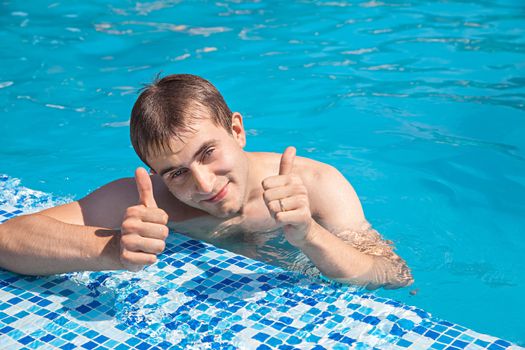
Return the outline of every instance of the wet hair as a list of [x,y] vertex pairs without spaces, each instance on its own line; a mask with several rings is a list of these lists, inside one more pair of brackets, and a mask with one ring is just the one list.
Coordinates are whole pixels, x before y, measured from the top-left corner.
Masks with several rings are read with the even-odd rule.
[[147,157],[158,152],[169,150],[170,140],[176,137],[182,140],[182,135],[196,131],[190,127],[197,119],[202,119],[207,116],[218,126],[222,126],[231,134],[232,113],[218,90],[208,81],[198,76],[187,74],[173,74],[160,79],[159,75],[151,84],[145,86],[134,105],[131,113],[130,126],[130,137],[134,150],[142,161],[147,164]]

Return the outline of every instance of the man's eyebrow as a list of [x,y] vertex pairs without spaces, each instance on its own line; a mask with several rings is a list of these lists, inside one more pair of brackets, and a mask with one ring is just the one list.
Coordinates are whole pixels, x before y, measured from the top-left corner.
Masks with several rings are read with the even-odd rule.
[[[204,152],[205,150],[211,146],[215,145],[217,142],[216,138],[212,140],[208,141],[207,141],[200,146],[193,156],[192,159],[194,159]],[[159,172],[160,176],[161,176],[180,167],[181,166],[171,166],[165,169],[164,169]]]

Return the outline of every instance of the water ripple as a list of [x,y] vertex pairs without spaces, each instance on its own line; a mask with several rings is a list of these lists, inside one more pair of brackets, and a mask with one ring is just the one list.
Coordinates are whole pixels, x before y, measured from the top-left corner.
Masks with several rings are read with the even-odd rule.
[[230,28],[221,26],[211,27],[202,27],[197,26],[193,27],[187,25],[156,22],[132,21],[125,21],[118,23],[107,23],[107,22],[95,24],[95,29],[98,31],[113,35],[131,35],[142,32],[142,30],[135,31],[134,28],[148,27],[153,28],[155,32],[176,32],[185,33],[191,35],[202,36],[206,37],[214,34],[227,32],[233,30]]
[[456,147],[463,146],[485,148],[493,150],[522,161],[525,161],[525,157],[519,154],[519,148],[513,145],[508,144],[484,141],[458,136],[448,134],[438,128],[427,125],[423,125],[419,123],[405,123],[403,131],[378,131],[378,133],[385,134],[399,135],[416,139],[430,141],[440,144],[445,144]]
[[5,82],[0,82],[0,89],[8,87],[13,85],[15,83],[12,81],[7,81]]

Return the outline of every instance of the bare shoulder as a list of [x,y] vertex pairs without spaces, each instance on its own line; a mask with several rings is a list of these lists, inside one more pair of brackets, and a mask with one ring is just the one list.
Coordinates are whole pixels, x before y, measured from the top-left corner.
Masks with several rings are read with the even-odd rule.
[[[42,211],[40,214],[48,216],[67,223],[82,225],[112,228],[120,227],[126,209],[131,206],[137,205],[139,197],[134,177],[117,179],[116,180],[102,186],[89,194],[80,200],[69,203]],[[152,182],[154,191],[154,195],[159,207],[168,212],[176,212],[177,204],[178,203],[168,190],[162,181],[156,176],[152,176]]]
[[[348,230],[360,230],[364,227],[368,227],[360,201],[354,189],[348,180],[334,167],[328,164],[304,157],[297,156],[294,161],[292,173],[300,177],[308,192],[308,196],[312,215],[317,222],[332,232],[340,232]],[[256,163],[264,169],[263,178],[268,176],[277,175],[282,154],[276,153],[271,153],[257,152],[250,155],[256,158]]]
[[310,208],[314,217],[321,224],[331,231],[336,231],[352,229],[360,229],[366,222],[362,207],[356,192],[350,182],[334,167],[328,164],[317,161],[307,158],[297,157],[294,166],[294,173],[300,176],[307,188],[310,201]]
[[138,198],[135,182],[133,178],[123,178],[111,182],[104,185],[79,200],[55,207],[47,209],[39,213],[40,214],[51,217],[60,221],[71,224],[111,228],[118,227],[122,218],[125,209]]

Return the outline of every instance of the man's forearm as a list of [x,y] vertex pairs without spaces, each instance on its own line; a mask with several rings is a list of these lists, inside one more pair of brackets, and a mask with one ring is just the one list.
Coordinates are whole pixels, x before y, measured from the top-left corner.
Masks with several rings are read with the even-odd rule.
[[[376,288],[380,286],[391,287],[401,287],[409,284],[412,280],[410,275],[407,277],[401,276],[395,271],[404,269],[392,265],[392,262],[379,256],[369,255],[360,251],[330,232],[320,225],[313,221],[312,234],[311,238],[303,245],[300,248],[326,277],[343,282],[366,286],[369,288]],[[400,258],[400,264],[405,264]]]
[[0,267],[17,273],[31,275],[46,275],[76,271],[89,270],[93,271],[122,269],[119,258],[119,232],[112,230],[101,228],[68,224],[41,214],[34,214],[14,218],[0,225]]

